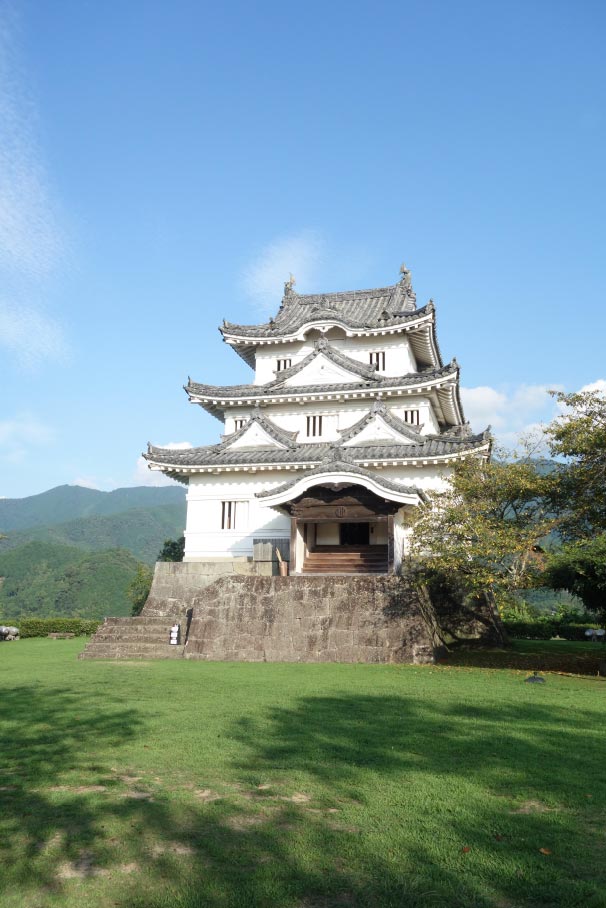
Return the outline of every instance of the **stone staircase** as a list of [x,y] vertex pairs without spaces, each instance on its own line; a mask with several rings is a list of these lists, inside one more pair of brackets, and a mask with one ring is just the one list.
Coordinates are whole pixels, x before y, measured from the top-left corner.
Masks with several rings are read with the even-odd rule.
[[387,573],[388,565],[388,557],[387,546],[378,545],[358,546],[339,546],[320,546],[314,551],[308,553],[304,560],[302,574],[376,574]]
[[[184,651],[184,639],[187,623],[185,618],[178,619],[167,617],[150,617],[141,615],[136,617],[124,618],[107,618],[89,642],[79,658],[84,659],[139,659],[182,658]],[[170,628],[175,623],[180,623],[180,644],[174,645],[169,644]]]

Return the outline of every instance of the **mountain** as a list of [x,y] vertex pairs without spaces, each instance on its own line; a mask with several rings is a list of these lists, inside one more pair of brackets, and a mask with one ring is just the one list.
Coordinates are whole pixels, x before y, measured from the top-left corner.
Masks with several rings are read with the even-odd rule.
[[186,512],[185,500],[176,503],[144,508],[136,508],[107,516],[96,515],[44,526],[35,526],[19,532],[9,533],[6,539],[0,540],[0,554],[33,541],[56,543],[93,551],[117,548],[127,549],[140,560],[153,565],[165,539],[182,537],[185,524]]
[[130,614],[131,606],[125,591],[137,572],[138,562],[130,552],[118,549],[87,553],[76,547],[38,541],[33,541],[0,555],[0,621],[16,621],[23,616],[32,617],[61,616],[69,617],[102,618],[107,615],[118,616]]
[[185,510],[185,490],[182,486],[121,488],[110,492],[105,492],[78,486],[62,485],[37,495],[16,499],[0,499],[0,532],[9,533],[40,526],[52,526],[83,518],[105,516],[119,514],[133,509],[154,508],[170,505],[182,505]]

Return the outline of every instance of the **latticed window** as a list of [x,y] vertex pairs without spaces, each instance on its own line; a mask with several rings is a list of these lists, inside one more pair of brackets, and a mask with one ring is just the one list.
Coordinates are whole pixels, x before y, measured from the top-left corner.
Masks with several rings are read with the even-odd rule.
[[404,411],[403,417],[404,421],[410,424],[419,425],[419,409],[410,409]]
[[221,528],[225,530],[233,530],[237,528],[241,528],[246,522],[246,515],[247,501],[222,501]]
[[248,420],[245,418],[238,418],[234,419],[234,430],[237,431],[243,427],[246,423]]
[[307,437],[316,437],[322,435],[322,421],[323,417],[321,415],[317,416],[306,416],[307,424]]
[[290,358],[284,358],[282,359],[277,359],[277,371],[283,371],[291,367],[292,361]]
[[374,367],[375,371],[385,371],[385,354],[384,350],[379,352],[369,352],[369,360],[371,367]]

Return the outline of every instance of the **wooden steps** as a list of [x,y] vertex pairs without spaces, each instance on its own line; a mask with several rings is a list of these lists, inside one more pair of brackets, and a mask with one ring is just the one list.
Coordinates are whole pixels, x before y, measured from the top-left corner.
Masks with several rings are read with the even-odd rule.
[[307,555],[304,561],[302,574],[368,574],[387,573],[388,567],[388,559],[387,546],[376,545],[368,546],[322,546]]

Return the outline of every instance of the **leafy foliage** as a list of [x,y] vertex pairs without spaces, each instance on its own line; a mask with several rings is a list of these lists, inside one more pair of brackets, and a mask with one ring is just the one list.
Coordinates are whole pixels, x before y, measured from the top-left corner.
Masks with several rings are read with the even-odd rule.
[[569,538],[581,539],[593,531],[606,531],[606,396],[598,392],[582,392],[574,394],[556,393],[556,398],[565,411],[546,428],[552,455],[566,458],[568,462],[560,471],[559,480],[552,490],[553,505],[561,515],[560,532]]
[[78,636],[86,636],[94,634],[100,625],[101,621],[76,618],[48,617],[50,618],[26,618],[21,620],[19,624],[20,635],[22,638],[45,637],[52,633],[72,633]]
[[412,555],[427,576],[439,574],[456,583],[470,595],[477,596],[488,593],[497,601],[504,601],[516,590],[536,584],[541,571],[543,559],[538,546],[539,541],[548,534],[555,524],[545,505],[546,496],[553,482],[553,476],[539,471],[530,459],[482,461],[477,458],[457,463],[454,469],[450,488],[421,508],[413,530],[411,545]]
[[169,539],[165,540],[164,544],[158,556],[157,560],[163,562],[179,562],[183,561],[185,545],[185,537],[181,536],[178,540]]
[[132,604],[131,615],[135,616],[140,614],[149,594],[153,578],[153,572],[149,566],[144,564],[139,564],[135,575],[131,581],[127,589],[127,594]]
[[591,539],[566,545],[549,557],[546,572],[546,579],[553,588],[565,590],[581,599],[586,608],[606,618],[606,533]]

